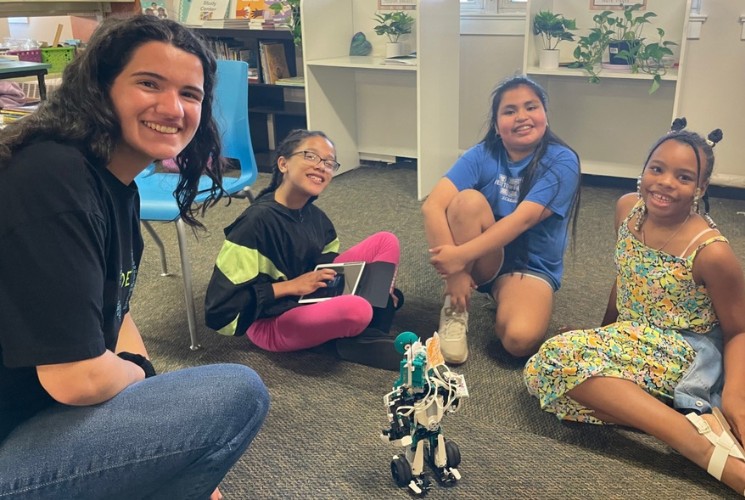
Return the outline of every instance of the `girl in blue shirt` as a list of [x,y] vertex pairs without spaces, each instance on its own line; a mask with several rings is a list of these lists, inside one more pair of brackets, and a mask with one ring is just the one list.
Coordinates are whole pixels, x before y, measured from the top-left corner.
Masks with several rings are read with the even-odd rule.
[[483,140],[464,154],[435,186],[422,208],[432,264],[445,281],[445,302],[440,319],[441,347],[446,360],[452,364],[464,363],[468,354],[466,339],[469,301],[473,288],[491,294],[498,305],[496,316],[496,333],[506,350],[517,357],[534,353],[542,341],[550,321],[554,293],[560,287],[563,270],[563,255],[566,247],[568,224],[579,203],[580,168],[578,155],[549,129],[546,113],[547,96],[539,84],[521,75],[504,80],[493,92],[489,128]]

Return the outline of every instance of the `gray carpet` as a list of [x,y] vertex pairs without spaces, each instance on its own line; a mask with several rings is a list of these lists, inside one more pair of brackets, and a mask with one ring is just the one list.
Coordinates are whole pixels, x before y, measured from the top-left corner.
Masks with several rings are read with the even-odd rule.
[[[393,373],[339,361],[323,350],[278,354],[263,352],[244,338],[225,338],[200,325],[201,351],[190,352],[174,224],[155,226],[166,245],[173,276],[161,277],[157,250],[147,235],[145,252],[131,309],[158,370],[167,371],[205,363],[232,362],[248,365],[260,373],[272,396],[272,406],[266,424],[246,454],[227,476],[221,488],[227,499],[319,498],[349,499],[406,498],[406,491],[395,486],[389,472],[390,458],[401,450],[382,441],[378,435],[387,422],[382,398],[396,378]],[[537,402],[526,394],[520,373],[524,361],[510,358],[493,335],[494,308],[484,296],[473,300],[470,318],[469,361],[455,370],[464,374],[471,394],[457,413],[442,420],[446,437],[460,444],[462,480],[453,488],[433,487],[428,498],[604,498],[734,498],[727,488],[656,440],[629,430],[563,423],[539,410]],[[416,171],[409,167],[364,167],[337,177],[317,202],[334,221],[344,249],[375,231],[390,230],[400,237],[403,255],[397,284],[406,294],[406,304],[396,317],[394,328],[429,335],[437,326],[441,297],[441,282],[427,262],[427,248],[416,193]],[[602,317],[612,281],[613,206],[622,189],[583,187],[577,243],[567,257],[564,287],[558,292],[551,332],[565,326],[596,326]],[[189,240],[199,321],[201,322],[205,290],[223,237],[222,231],[247,205],[244,199],[212,208],[203,220],[209,231]],[[745,255],[745,218],[735,212],[745,210],[745,201],[713,199],[712,214],[740,257]],[[262,173],[255,189],[265,186],[270,176]]]

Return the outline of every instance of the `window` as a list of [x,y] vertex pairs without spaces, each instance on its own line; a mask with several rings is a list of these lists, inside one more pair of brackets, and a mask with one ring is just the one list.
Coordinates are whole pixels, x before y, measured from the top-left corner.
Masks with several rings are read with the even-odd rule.
[[516,12],[524,12],[526,6],[527,0],[460,0],[461,13],[466,14],[492,14]]

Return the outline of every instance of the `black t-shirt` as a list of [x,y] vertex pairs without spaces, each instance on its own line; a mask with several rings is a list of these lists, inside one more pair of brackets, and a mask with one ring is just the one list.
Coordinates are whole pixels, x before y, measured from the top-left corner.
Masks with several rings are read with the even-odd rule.
[[94,165],[75,147],[49,141],[31,144],[16,152],[7,165],[0,165],[0,322],[0,441],[20,422],[51,404],[53,400],[40,385],[34,368],[38,365],[71,362],[97,357],[107,349],[114,350],[123,318],[127,312],[143,248],[139,225],[139,198],[135,184],[124,185],[102,165]]

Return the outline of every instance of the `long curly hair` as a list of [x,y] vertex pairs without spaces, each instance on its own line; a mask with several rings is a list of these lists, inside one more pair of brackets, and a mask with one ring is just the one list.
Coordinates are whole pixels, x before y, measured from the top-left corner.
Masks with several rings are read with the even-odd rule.
[[[111,18],[104,20],[94,33],[84,52],[67,66],[63,73],[61,86],[43,101],[36,112],[8,126],[0,132],[0,165],[6,164],[16,151],[34,142],[46,140],[58,141],[74,145],[94,164],[107,166],[122,135],[121,125],[115,111],[110,94],[114,81],[131,59],[135,51],[144,44],[155,41],[166,43],[198,57],[202,65],[204,76],[204,93],[200,121],[193,140],[176,157],[180,178],[174,193],[182,220],[191,226],[204,227],[194,216],[198,208],[192,205],[198,192],[199,177],[204,174],[213,180],[207,200],[202,206],[202,212],[218,201],[224,193],[221,183],[225,162],[221,155],[220,135],[212,114],[213,94],[216,78],[216,60],[201,38],[175,21],[144,15],[125,18]],[[211,160],[211,168],[206,167]]]

